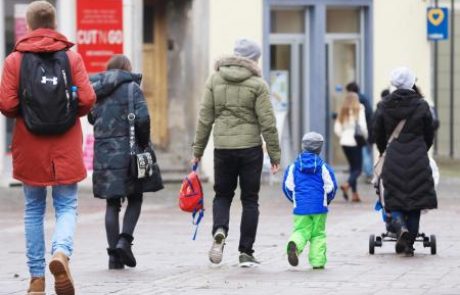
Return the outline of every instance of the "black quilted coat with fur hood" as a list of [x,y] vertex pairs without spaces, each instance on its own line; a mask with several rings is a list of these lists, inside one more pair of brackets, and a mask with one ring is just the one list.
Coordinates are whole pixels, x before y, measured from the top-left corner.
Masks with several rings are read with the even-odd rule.
[[[383,153],[387,149],[387,156],[383,168],[382,177],[385,190],[385,206],[387,210],[400,210],[405,211],[437,208],[437,199],[431,170],[427,153],[433,142],[434,132],[429,104],[419,94],[410,90],[399,89],[383,99],[378,105],[374,120],[373,131],[379,152]],[[397,125],[402,119],[408,119],[398,139],[394,141],[387,147],[387,141]]]

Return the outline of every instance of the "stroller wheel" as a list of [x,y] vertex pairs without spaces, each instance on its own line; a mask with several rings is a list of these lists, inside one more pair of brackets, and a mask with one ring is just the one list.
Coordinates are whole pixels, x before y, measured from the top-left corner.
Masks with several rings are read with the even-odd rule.
[[369,238],[369,254],[373,255],[375,252],[375,235],[370,235]]
[[375,246],[378,247],[382,247],[382,238],[381,236],[377,236],[375,239]]
[[423,237],[423,245],[426,249],[426,247],[430,247],[430,241],[429,237]]
[[436,237],[435,235],[431,235],[430,237],[430,241],[431,253],[432,255],[436,255],[437,252]]

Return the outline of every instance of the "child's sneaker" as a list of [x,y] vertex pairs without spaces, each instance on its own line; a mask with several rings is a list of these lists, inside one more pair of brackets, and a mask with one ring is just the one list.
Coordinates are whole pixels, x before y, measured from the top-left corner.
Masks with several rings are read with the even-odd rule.
[[225,243],[225,238],[226,238],[225,234],[224,229],[220,228],[218,228],[214,235],[214,241],[212,246],[209,252],[209,258],[211,262],[215,264],[219,264],[222,260],[223,254],[223,250]]
[[297,249],[296,244],[292,241],[291,240],[288,244],[288,261],[291,266],[298,266],[299,261],[298,258]]
[[255,266],[260,264],[260,262],[256,260],[256,258],[252,255],[247,254],[242,252],[239,257],[239,263],[240,267],[245,268],[247,268]]

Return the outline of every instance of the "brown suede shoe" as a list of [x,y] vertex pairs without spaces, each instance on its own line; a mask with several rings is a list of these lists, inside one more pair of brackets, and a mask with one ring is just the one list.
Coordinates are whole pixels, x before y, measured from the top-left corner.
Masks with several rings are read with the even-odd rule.
[[66,255],[61,252],[56,252],[53,257],[49,265],[49,268],[55,279],[55,289],[56,295],[74,295],[75,291],[73,281],[70,272],[68,264],[69,259]]
[[32,277],[30,281],[29,290],[28,288],[27,295],[45,295],[45,277]]
[[361,200],[358,193],[357,192],[353,192],[355,193],[352,193],[352,202],[361,202]]

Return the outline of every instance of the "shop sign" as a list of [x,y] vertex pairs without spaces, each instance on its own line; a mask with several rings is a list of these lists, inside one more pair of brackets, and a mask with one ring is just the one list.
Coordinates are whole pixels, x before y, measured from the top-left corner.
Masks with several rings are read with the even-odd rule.
[[439,40],[444,40],[448,39],[448,8],[444,7],[428,7],[427,10],[427,26],[428,40],[438,41]]
[[119,54],[123,53],[123,11],[122,0],[77,0],[77,48],[83,59],[88,73],[95,73],[104,71],[108,60],[115,54]]

